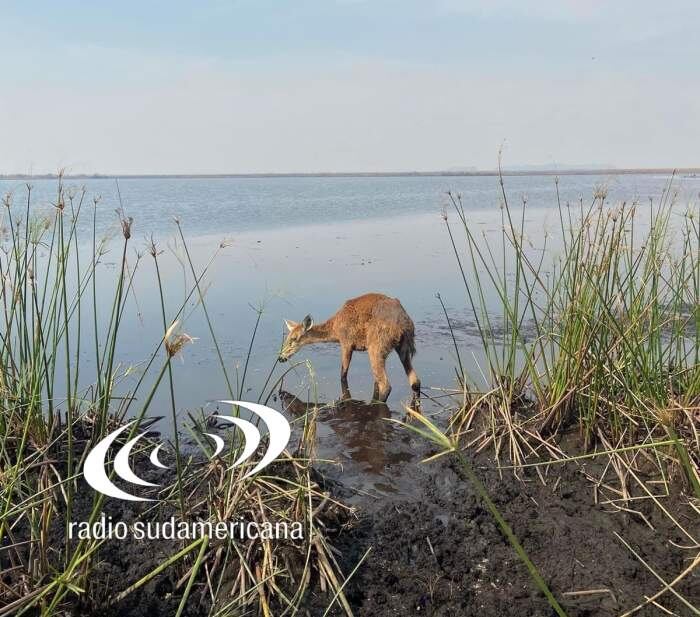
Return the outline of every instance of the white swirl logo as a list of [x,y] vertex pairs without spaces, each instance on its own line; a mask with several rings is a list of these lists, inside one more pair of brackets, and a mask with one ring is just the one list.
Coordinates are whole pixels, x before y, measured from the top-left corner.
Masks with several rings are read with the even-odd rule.
[[[113,484],[106,471],[106,459],[109,449],[116,439],[136,422],[132,421],[107,435],[88,454],[84,466],[84,477],[88,484],[94,489],[108,496],[129,501],[154,501],[153,499],[132,495]],[[289,442],[291,433],[290,426],[286,419],[280,412],[260,404],[240,401],[222,400],[220,403],[243,407],[259,417],[268,428],[269,436],[269,445],[261,460],[242,477],[246,478],[262,470],[279,456]],[[258,428],[250,421],[231,416],[215,415],[215,419],[224,421],[234,425],[242,431],[245,440],[243,450],[231,467],[240,465],[252,456],[258,448],[261,438]],[[116,475],[129,483],[144,486],[159,486],[138,477],[129,466],[129,456],[134,446],[148,431],[139,434],[126,442],[119,450],[114,458],[113,467]],[[224,441],[220,436],[209,433],[204,433],[217,444],[212,458],[218,456],[224,448]],[[153,465],[162,468],[168,468],[158,459],[158,454],[163,444],[161,443],[152,450],[149,458]]]

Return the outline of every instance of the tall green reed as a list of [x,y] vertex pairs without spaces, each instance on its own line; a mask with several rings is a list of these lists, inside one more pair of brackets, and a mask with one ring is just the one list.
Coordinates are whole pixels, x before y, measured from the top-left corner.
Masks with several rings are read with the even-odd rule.
[[693,465],[687,449],[698,436],[687,429],[692,423],[691,412],[699,405],[700,289],[700,235],[697,222],[699,204],[678,205],[671,181],[658,202],[609,204],[605,189],[598,190],[589,203],[564,204],[557,198],[558,230],[553,236],[545,234],[540,246],[532,247],[527,236],[525,199],[519,211],[511,206],[501,177],[501,232],[497,250],[492,238],[476,235],[460,195],[449,194],[450,203],[467,246],[461,247],[448,214],[444,216],[470,309],[476,323],[487,366],[488,389],[484,393],[474,380],[465,386],[473,395],[453,418],[453,430],[462,435],[472,428],[478,415],[485,419],[481,442],[495,443],[498,454],[505,444],[510,459],[516,466],[539,448],[546,436],[571,423],[578,424],[586,448],[604,438],[622,446],[666,436],[675,440],[677,457],[694,492],[700,496],[697,467]]
[[[204,510],[213,520],[227,520],[247,511],[265,519],[303,520],[310,533],[304,549],[304,573],[293,593],[282,613],[294,612],[310,586],[312,570],[318,568],[344,608],[350,609],[342,593],[342,578],[321,530],[313,522],[328,501],[311,477],[315,416],[306,417],[302,437],[304,457],[289,458],[288,473],[241,480],[246,468],[217,463],[195,465],[181,454],[172,359],[191,338],[177,329],[193,296],[204,313],[229,395],[234,391],[206,304],[203,281],[223,244],[197,269],[178,225],[191,279],[182,301],[174,307],[167,307],[156,243],[147,248],[154,260],[164,334],[136,371],[119,366],[119,346],[127,308],[141,262],[141,254],[133,249],[132,222],[121,206],[117,211],[120,233],[118,260],[111,297],[104,297],[103,264],[109,241],[97,237],[99,199],[92,202],[91,238],[79,236],[78,222],[85,203],[86,191],[66,189],[60,177],[51,211],[39,214],[32,207],[32,188],[27,186],[27,198],[19,210],[11,195],[5,196],[3,218],[8,235],[0,247],[0,512],[0,565],[13,578],[0,589],[0,615],[37,611],[50,616],[77,596],[90,596],[99,582],[91,578],[104,541],[95,539],[55,544],[55,524],[63,525],[65,540],[78,496],[77,486],[88,449],[127,416],[136,420],[129,436],[145,421],[163,381],[167,382],[177,473],[173,484],[162,488],[156,509],[145,510],[141,516],[152,516],[170,503],[185,517]],[[182,612],[206,563],[207,594],[223,606],[219,614],[237,613],[256,599],[267,608],[280,585],[295,578],[269,542],[260,547],[265,559],[257,564],[258,552],[229,543],[224,549],[201,542],[182,547],[151,572],[110,597],[114,605],[172,566],[191,572],[177,609]],[[93,523],[100,515],[106,498],[95,492],[85,520]],[[232,600],[223,584],[225,572],[233,570],[242,588]],[[260,310],[244,364],[248,367],[261,315]],[[135,383],[127,385],[125,375],[137,372]],[[243,392],[246,369],[236,392]],[[232,456],[241,444],[233,441]]]

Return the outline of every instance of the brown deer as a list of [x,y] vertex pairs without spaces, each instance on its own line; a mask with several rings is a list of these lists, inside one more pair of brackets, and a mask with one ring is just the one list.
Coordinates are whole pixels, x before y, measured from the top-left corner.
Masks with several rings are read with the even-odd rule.
[[340,343],[341,353],[341,384],[344,396],[349,396],[347,375],[353,351],[367,351],[375,382],[373,398],[385,402],[391,390],[385,367],[386,358],[392,350],[397,351],[414,394],[414,402],[420,397],[420,381],[412,365],[412,358],[415,353],[414,324],[398,300],[379,293],[369,293],[349,300],[331,317],[323,323],[315,325],[309,314],[299,323],[285,320],[288,332],[279,355],[279,360],[285,362],[304,345],[322,342]]

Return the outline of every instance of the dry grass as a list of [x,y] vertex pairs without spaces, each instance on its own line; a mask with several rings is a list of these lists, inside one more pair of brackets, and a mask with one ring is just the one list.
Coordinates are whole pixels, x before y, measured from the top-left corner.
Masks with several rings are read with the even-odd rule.
[[[594,485],[594,499],[611,510],[631,513],[653,526],[641,507],[641,501],[653,504],[653,516],[667,519],[686,541],[678,549],[687,553],[690,566],[670,581],[655,573],[664,587],[640,606],[657,601],[665,593],[679,595],[672,586],[697,567],[700,545],[696,536],[700,501],[700,206],[696,203],[678,204],[671,180],[659,203],[608,203],[606,190],[599,189],[588,204],[558,204],[559,228],[555,238],[545,235],[542,245],[533,246],[526,236],[526,201],[521,209],[511,208],[501,176],[501,245],[474,232],[459,195],[449,194],[452,212],[443,216],[459,267],[471,316],[475,319],[486,364],[480,368],[488,384],[465,373],[455,336],[461,403],[452,415],[448,433],[454,448],[493,449],[498,466],[518,473],[532,466],[545,483],[549,469],[562,464],[578,465]],[[495,312],[487,299],[497,297],[501,308]]]
[[[286,453],[269,471],[243,480],[244,466],[232,467],[221,460],[210,461],[196,448],[184,451],[178,441],[178,420],[171,363],[174,356],[185,353],[193,337],[177,329],[185,308],[193,297],[205,313],[212,342],[219,348],[201,285],[212,260],[198,270],[193,264],[179,223],[178,229],[192,279],[181,305],[174,310],[166,308],[158,263],[160,252],[153,241],[147,249],[156,264],[163,320],[162,339],[138,369],[121,367],[117,353],[124,314],[143,255],[132,252],[132,219],[118,211],[121,236],[113,297],[106,314],[100,312],[96,280],[101,276],[108,243],[96,237],[96,200],[88,207],[85,191],[68,191],[59,178],[53,213],[38,220],[34,212],[30,186],[20,206],[7,195],[2,221],[8,232],[0,257],[0,563],[0,615],[35,613],[51,615],[76,607],[91,608],[97,614],[135,598],[146,585],[163,577],[177,580],[171,592],[179,615],[193,609],[214,615],[239,615],[245,612],[267,615],[296,614],[313,585],[327,592],[327,600],[352,614],[342,591],[345,580],[334,559],[324,524],[330,514],[343,517],[343,506],[330,500],[315,480],[312,470],[315,415],[306,413],[295,453]],[[149,572],[127,572],[123,579],[110,580],[100,567],[111,556],[109,542],[94,539],[66,542],[68,526],[72,520],[97,520],[107,505],[104,496],[87,490],[82,483],[82,467],[88,449],[127,418],[137,419],[131,434],[147,426],[155,392],[166,387],[172,408],[170,433],[176,439],[172,452],[177,471],[160,491],[154,506],[134,508],[135,520],[159,520],[164,514],[176,514],[181,520],[228,521],[241,517],[257,522],[298,521],[305,529],[302,540],[279,542],[261,539],[177,541]],[[244,391],[245,374],[232,388],[223,356],[219,353],[223,381],[231,395]],[[79,218],[92,215],[93,238],[76,237]],[[139,377],[126,391],[125,374]],[[242,444],[235,441],[229,447],[233,458]],[[192,424],[193,433],[203,430]]]

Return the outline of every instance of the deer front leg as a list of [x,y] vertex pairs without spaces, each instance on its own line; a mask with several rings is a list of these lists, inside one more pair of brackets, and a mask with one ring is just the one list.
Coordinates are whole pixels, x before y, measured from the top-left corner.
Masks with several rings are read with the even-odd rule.
[[388,379],[385,368],[385,363],[387,354],[375,349],[368,349],[369,359],[372,372],[375,380],[373,398],[382,402],[386,402],[391,391],[391,386]]
[[341,372],[340,376],[342,393],[344,399],[350,399],[350,394],[347,377],[350,363],[352,358],[353,348],[348,345],[341,345]]

